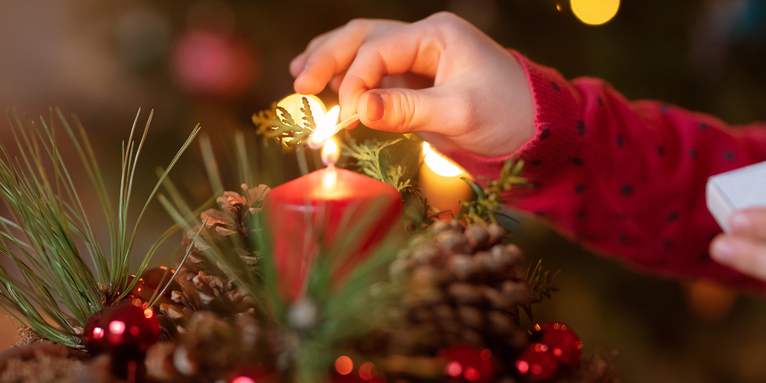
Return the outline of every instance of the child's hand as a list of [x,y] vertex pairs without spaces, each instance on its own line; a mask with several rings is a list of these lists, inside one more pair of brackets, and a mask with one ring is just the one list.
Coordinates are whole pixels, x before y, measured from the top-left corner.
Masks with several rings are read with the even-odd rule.
[[759,209],[746,209],[733,213],[729,219],[731,233],[719,235],[711,244],[710,252],[713,259],[721,263],[734,268],[744,273],[766,281],[766,208]]
[[393,21],[358,19],[313,39],[305,50],[290,63],[290,71],[295,78],[295,92],[306,94],[319,93],[329,83],[339,94],[342,120],[358,112],[362,123],[371,128],[393,132],[424,132],[424,137],[443,150],[458,147],[490,158],[513,153],[534,137],[536,130],[534,123],[535,111],[531,91],[523,69],[511,54],[472,25],[450,13],[439,13],[412,24]]

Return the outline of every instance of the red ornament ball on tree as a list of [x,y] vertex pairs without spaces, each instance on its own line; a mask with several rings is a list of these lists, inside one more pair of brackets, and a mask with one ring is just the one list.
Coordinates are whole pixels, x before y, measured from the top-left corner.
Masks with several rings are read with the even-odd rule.
[[200,96],[227,98],[234,98],[238,97],[248,90],[254,79],[256,64],[252,48],[243,41],[233,36],[218,32],[203,30],[194,30],[180,37],[173,53],[172,62],[172,68],[175,76],[181,87],[193,94]]
[[261,367],[244,366],[237,368],[231,378],[226,381],[230,383],[266,383],[275,382],[275,375],[269,371]]
[[89,352],[95,354],[106,352],[124,359],[135,360],[142,359],[148,348],[159,340],[160,330],[159,322],[152,308],[143,309],[126,302],[99,312],[93,315],[86,325],[84,332],[84,343]]
[[556,378],[559,374],[559,364],[557,359],[550,351],[547,345],[540,343],[532,343],[515,363],[516,369],[525,381],[532,382],[548,382]]
[[495,368],[492,361],[490,350],[483,350],[470,345],[456,345],[440,351],[437,356],[443,359],[446,364],[445,371],[452,381],[458,382],[483,383],[488,383],[495,377]]
[[157,290],[165,289],[163,295],[170,298],[173,290],[181,290],[181,286],[175,279],[171,280],[176,270],[168,270],[167,267],[156,267],[145,271],[141,276],[141,278],[146,286],[151,289],[153,294]]
[[559,363],[571,371],[573,371],[579,368],[582,356],[582,349],[583,345],[573,330],[566,325],[558,323],[548,323],[535,326],[534,340],[548,346],[550,352],[558,359]]
[[96,355],[105,351],[105,342],[104,338],[105,332],[104,327],[104,311],[102,310],[92,315],[86,324],[83,333],[83,342],[86,349],[91,355]]

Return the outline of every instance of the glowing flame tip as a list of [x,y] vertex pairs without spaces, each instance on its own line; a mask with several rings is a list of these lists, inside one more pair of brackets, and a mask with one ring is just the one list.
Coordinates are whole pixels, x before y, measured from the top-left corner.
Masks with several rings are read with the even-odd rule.
[[458,176],[463,173],[462,170],[433,150],[427,142],[424,142],[423,146],[424,160],[427,166],[436,173],[442,176],[449,177]]
[[340,153],[338,145],[335,140],[331,138],[331,139],[327,140],[323,147],[322,146],[321,156],[323,163],[328,166],[333,165],[337,162]]

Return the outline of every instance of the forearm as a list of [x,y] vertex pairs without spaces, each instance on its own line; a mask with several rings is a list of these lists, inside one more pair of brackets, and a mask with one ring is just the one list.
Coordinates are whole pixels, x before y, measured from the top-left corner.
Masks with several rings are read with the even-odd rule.
[[[760,284],[710,260],[707,250],[710,241],[720,230],[705,206],[704,187],[708,176],[733,169],[766,159],[766,129],[751,128],[733,131],[716,118],[649,101],[629,102],[600,79],[580,79],[570,83],[555,71],[535,65],[517,55],[525,68],[535,99],[537,136],[513,155],[526,162],[524,175],[533,186],[524,196],[510,199],[512,206],[545,217],[569,236],[600,252],[619,255],[634,265],[667,274],[714,278],[727,283],[755,287]],[[495,176],[505,158],[488,159],[465,153],[452,153],[453,157],[474,175]]]

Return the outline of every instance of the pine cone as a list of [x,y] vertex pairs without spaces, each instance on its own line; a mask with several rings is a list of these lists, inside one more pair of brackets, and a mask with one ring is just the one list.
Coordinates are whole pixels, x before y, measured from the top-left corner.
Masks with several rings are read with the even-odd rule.
[[269,344],[271,338],[265,330],[250,314],[239,314],[225,320],[210,312],[195,312],[190,316],[185,333],[178,336],[171,341],[158,342],[149,349],[145,361],[148,376],[152,379],[161,382],[213,382],[225,379],[228,374],[242,364],[255,365],[273,365],[273,358],[265,353],[272,349]]
[[[187,248],[191,246],[190,252],[186,260],[176,271],[177,288],[169,292],[169,300],[160,303],[160,312],[164,318],[160,318],[167,332],[172,335],[174,331],[183,332],[187,320],[194,312],[203,310],[213,312],[224,318],[251,310],[254,303],[243,288],[237,286],[231,278],[223,271],[222,267],[205,256],[205,251],[213,245],[236,254],[249,266],[255,266],[258,256],[257,251],[249,248],[251,231],[249,226],[253,215],[262,211],[263,201],[270,190],[265,184],[251,189],[242,184],[244,195],[229,191],[217,199],[220,209],[210,209],[202,213],[200,217],[204,224],[202,230],[198,227],[188,231],[183,243]],[[193,241],[199,230],[200,236]],[[167,331],[167,326],[174,327]]]
[[399,258],[390,265],[390,272],[393,280],[409,282],[409,289],[402,299],[398,308],[391,313],[391,317],[399,317],[397,329],[388,338],[389,352],[407,355],[433,355],[439,350],[454,344],[469,343],[514,355],[526,344],[526,334],[517,326],[518,307],[528,304],[530,299],[530,289],[526,281],[517,277],[515,269],[524,259],[519,247],[500,243],[506,231],[500,226],[493,224],[487,225],[471,224],[465,227],[457,221],[448,221],[438,221],[431,226],[429,236],[421,236],[413,239],[409,248],[399,254]]

